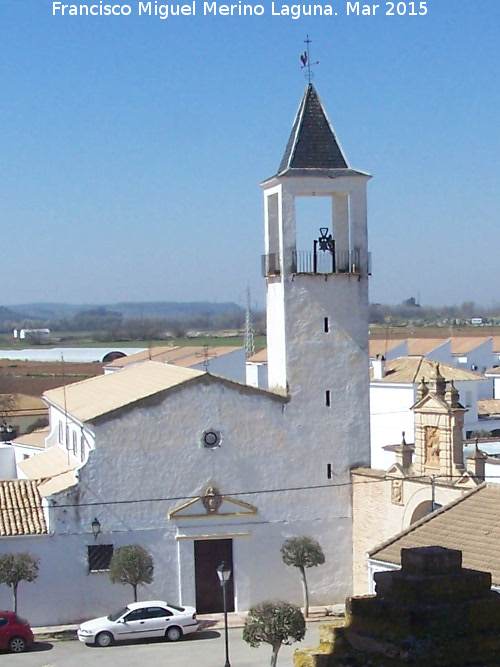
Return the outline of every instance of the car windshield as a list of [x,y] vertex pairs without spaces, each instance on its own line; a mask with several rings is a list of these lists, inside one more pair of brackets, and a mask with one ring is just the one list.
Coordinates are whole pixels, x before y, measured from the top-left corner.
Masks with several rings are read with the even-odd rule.
[[182,612],[184,611],[184,608],[177,605],[173,604],[169,602],[167,602],[167,605],[173,609],[177,611]]
[[109,615],[108,615],[107,619],[111,621],[115,621],[119,619],[122,615],[129,611],[128,607],[123,607]]

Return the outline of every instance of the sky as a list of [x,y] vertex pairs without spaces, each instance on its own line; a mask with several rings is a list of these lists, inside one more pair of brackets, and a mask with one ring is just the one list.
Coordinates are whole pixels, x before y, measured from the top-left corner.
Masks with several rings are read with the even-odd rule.
[[383,3],[369,16],[346,12],[350,2],[321,3],[335,15],[309,16],[291,17],[292,3],[251,2],[260,15],[234,16],[204,12],[205,2],[195,0],[195,15],[161,16],[141,13],[137,0],[90,0],[75,5],[117,6],[118,16],[73,16],[54,7],[52,0],[0,0],[0,219],[3,231],[1,305],[41,302],[114,303],[121,301],[233,301],[244,306],[249,286],[253,306],[265,305],[265,282],[259,270],[264,245],[263,198],[259,183],[277,171],[306,82],[299,58],[309,34],[316,87],[351,166],[374,175],[368,186],[369,249],[372,254],[371,301],[395,305],[412,296],[425,305],[459,304],[468,300],[487,306],[499,304],[495,250],[500,245],[499,195],[500,99],[499,0],[429,0],[425,2]]

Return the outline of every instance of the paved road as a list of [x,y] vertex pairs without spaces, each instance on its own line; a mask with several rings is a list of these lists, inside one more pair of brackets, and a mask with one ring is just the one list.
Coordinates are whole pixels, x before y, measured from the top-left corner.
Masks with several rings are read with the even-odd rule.
[[[0,667],[97,667],[135,667],[139,666],[150,667],[223,667],[225,661],[224,648],[224,635],[218,630],[204,630],[191,635],[176,643],[154,640],[122,644],[106,648],[88,647],[78,641],[37,642],[31,651],[23,654],[0,654]],[[230,660],[232,667],[268,667],[272,648],[268,645],[262,645],[256,649],[250,648],[242,639],[242,628],[235,628],[229,630]],[[318,644],[318,635],[319,623],[309,623],[304,641],[290,646],[283,646],[279,653],[278,667],[291,667],[294,649],[303,645],[314,646]]]

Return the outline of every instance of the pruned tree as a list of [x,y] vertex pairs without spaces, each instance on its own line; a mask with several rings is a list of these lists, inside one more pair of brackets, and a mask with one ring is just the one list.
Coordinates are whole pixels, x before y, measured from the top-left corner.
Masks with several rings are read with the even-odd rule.
[[290,603],[283,601],[265,601],[249,609],[243,630],[243,638],[251,647],[256,648],[263,642],[271,645],[272,651],[270,665],[275,667],[277,663],[278,653],[283,644],[288,645],[296,641],[300,641],[304,638],[306,629],[305,620],[300,608]]
[[18,586],[21,581],[32,582],[37,578],[39,569],[39,559],[35,556],[27,552],[19,552],[17,553],[6,553],[0,557],[0,584],[4,584],[12,588],[14,608],[16,614],[18,609]]
[[149,584],[153,582],[154,568],[154,561],[149,551],[145,548],[139,545],[128,545],[120,547],[114,552],[110,562],[110,578],[113,583],[129,584],[133,587],[134,595],[134,601],[137,601],[137,586],[143,584]]
[[286,540],[281,547],[281,552],[283,560],[286,565],[297,567],[300,571],[303,590],[304,612],[306,619],[309,615],[309,594],[306,573],[306,568],[314,567],[325,563],[325,557],[322,549],[318,541],[310,537],[303,536],[301,537],[293,537]]

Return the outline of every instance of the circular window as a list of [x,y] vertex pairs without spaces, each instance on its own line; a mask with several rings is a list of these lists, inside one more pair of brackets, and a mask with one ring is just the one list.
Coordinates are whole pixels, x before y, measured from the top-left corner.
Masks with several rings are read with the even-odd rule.
[[219,446],[221,441],[221,437],[219,432],[212,430],[208,430],[204,432],[202,437],[203,443],[205,447],[212,448]]

